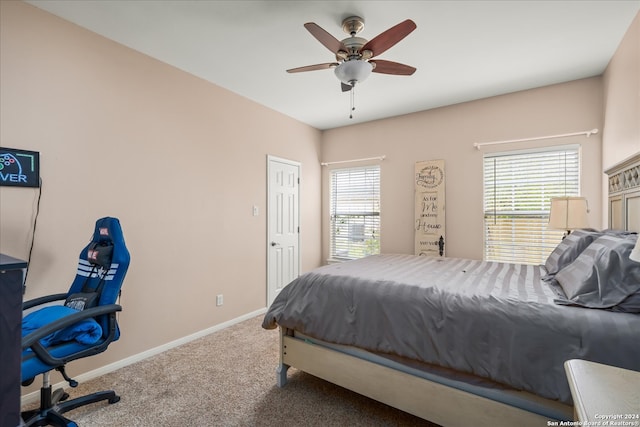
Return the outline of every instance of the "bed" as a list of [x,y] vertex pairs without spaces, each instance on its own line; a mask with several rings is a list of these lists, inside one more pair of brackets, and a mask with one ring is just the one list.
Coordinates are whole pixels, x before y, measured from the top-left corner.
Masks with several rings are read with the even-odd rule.
[[[521,425],[541,426],[552,420],[570,420],[573,416],[572,400],[562,363],[570,359],[584,359],[640,371],[640,264],[627,259],[638,237],[634,233],[611,230],[577,230],[565,239],[542,266],[520,265],[451,258],[435,258],[393,254],[378,255],[344,263],[324,266],[303,275],[284,288],[266,312],[263,328],[280,328],[280,363],[277,369],[278,386],[286,385],[288,368],[293,367],[440,425]],[[637,218],[632,204],[623,209],[627,217]],[[638,167],[640,159],[622,164],[623,168]],[[623,192],[639,191],[632,182]],[[611,282],[611,286],[603,285],[603,276]]]

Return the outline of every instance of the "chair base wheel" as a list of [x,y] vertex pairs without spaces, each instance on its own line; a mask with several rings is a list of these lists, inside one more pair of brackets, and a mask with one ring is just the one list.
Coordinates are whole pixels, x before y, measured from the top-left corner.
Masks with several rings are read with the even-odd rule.
[[59,389],[51,394],[51,386],[43,388],[40,408],[33,410],[22,412],[23,426],[45,426],[50,425],[62,427],[77,427],[76,423],[62,415],[67,412],[82,406],[106,400],[110,405],[119,402],[121,398],[112,390],[98,392],[68,400],[69,394]]

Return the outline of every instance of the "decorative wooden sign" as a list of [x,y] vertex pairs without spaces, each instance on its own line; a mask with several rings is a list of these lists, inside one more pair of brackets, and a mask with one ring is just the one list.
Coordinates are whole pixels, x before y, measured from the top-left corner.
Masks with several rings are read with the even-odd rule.
[[446,241],[445,232],[445,173],[444,160],[433,160],[416,162],[415,167],[415,254],[429,256],[445,256]]

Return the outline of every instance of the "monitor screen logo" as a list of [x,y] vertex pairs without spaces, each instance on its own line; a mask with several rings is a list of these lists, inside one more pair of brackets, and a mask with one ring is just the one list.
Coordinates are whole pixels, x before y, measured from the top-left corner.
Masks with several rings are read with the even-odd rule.
[[34,151],[29,151],[16,149],[4,148],[0,147],[0,185],[5,186],[12,186],[35,187],[39,187],[39,153]]

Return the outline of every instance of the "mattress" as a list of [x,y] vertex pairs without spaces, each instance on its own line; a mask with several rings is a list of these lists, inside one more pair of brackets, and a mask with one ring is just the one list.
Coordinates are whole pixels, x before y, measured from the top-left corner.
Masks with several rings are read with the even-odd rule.
[[562,364],[569,359],[584,359],[640,371],[640,315],[554,304],[557,294],[542,278],[546,274],[545,267],[451,258],[436,258],[407,255],[375,255],[363,259],[324,266],[302,275],[284,288],[267,311],[263,323],[264,328],[286,327],[327,342],[351,346],[378,353],[395,355],[475,375],[547,398],[571,404],[570,392]]

